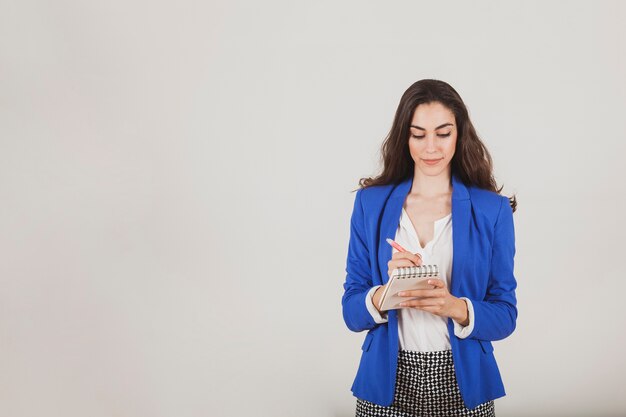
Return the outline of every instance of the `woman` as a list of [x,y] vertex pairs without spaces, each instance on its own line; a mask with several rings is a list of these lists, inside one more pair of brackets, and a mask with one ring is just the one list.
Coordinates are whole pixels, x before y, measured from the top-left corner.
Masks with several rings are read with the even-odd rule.
[[[449,84],[438,80],[425,79],[414,83],[401,98],[391,130],[382,147],[383,171],[377,178],[362,178],[355,199],[351,222],[346,272],[342,302],[344,321],[349,329],[356,332],[367,330],[357,374],[351,389],[356,398],[356,416],[438,416],[443,415],[494,416],[494,399],[506,395],[494,355],[491,341],[503,339],[514,331],[517,317],[515,290],[517,286],[513,271],[515,250],[513,214],[517,199],[500,195],[493,176],[491,157],[475,131],[461,97]],[[380,311],[380,297],[394,268],[435,263],[439,268],[439,279],[431,279],[432,289],[407,291],[405,305],[398,309]],[[392,238],[405,252],[393,248],[385,241]]]

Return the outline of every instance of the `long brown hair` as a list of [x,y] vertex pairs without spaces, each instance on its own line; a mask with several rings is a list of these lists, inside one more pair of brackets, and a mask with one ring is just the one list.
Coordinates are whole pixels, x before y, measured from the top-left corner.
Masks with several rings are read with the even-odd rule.
[[[410,154],[408,144],[410,124],[416,109],[420,104],[438,102],[445,106],[454,114],[458,131],[454,156],[450,161],[452,173],[457,175],[466,186],[474,186],[501,194],[502,187],[498,188],[493,173],[493,164],[492,159],[487,149],[480,139],[471,121],[465,104],[455,89],[445,82],[434,79],[424,79],[414,83],[405,91],[400,100],[391,129],[384,141],[381,148],[381,159],[383,163],[383,169],[381,174],[373,178],[366,177],[359,180],[359,187],[364,188],[377,185],[397,184],[414,175],[414,162]],[[513,212],[516,210],[517,202],[515,195],[508,198]]]

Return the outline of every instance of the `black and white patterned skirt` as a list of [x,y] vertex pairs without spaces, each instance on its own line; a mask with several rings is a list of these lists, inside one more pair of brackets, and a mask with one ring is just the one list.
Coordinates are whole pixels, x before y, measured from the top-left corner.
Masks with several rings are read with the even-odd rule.
[[495,417],[494,400],[483,403],[472,409],[466,408],[461,397],[454,370],[451,350],[423,352],[404,350],[399,350],[394,399],[391,406],[383,406],[358,398],[356,402],[356,417],[403,417],[426,416],[430,417],[445,416],[460,416]]

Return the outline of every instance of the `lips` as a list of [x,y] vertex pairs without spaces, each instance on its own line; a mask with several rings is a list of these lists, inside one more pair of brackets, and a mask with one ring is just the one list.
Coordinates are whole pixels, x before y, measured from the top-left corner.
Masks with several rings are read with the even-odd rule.
[[435,159],[431,160],[423,159],[424,163],[426,163],[428,165],[434,165],[436,164],[444,158],[439,158],[441,159]]

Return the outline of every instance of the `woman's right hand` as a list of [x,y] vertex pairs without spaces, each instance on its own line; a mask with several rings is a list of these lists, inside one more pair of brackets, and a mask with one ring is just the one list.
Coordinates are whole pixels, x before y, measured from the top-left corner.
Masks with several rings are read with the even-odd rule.
[[[388,274],[390,278],[393,270],[400,267],[409,266],[418,266],[422,265],[422,260],[421,256],[417,253],[414,254],[410,252],[401,252],[397,251],[392,254],[392,259],[388,263]],[[372,298],[372,301],[376,309],[380,311],[380,299],[385,289],[387,284],[386,285],[379,287],[375,292]]]

